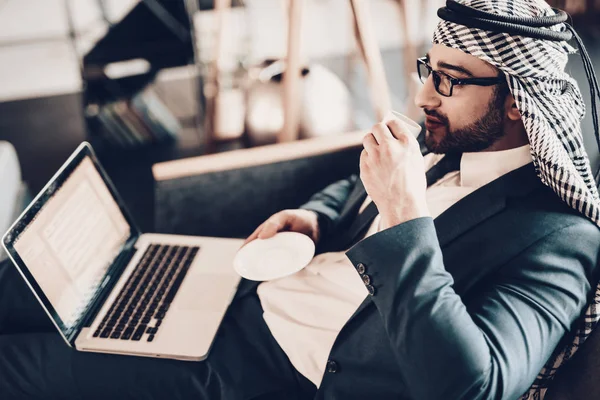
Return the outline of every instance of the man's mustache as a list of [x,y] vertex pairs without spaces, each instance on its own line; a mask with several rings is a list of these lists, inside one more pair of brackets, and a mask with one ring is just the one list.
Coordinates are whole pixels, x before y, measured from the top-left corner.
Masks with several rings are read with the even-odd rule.
[[441,123],[447,126],[448,125],[448,121],[447,117],[441,114],[435,110],[431,110],[423,109],[424,113],[428,116],[436,119],[440,121],[440,123]]

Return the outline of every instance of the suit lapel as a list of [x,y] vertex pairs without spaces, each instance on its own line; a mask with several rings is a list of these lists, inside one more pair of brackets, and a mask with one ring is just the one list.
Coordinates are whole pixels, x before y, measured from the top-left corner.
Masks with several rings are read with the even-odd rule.
[[473,227],[501,211],[506,207],[506,196],[496,197],[492,196],[488,193],[480,193],[474,192],[474,195],[470,195],[458,202],[436,218],[434,219],[434,223],[439,243],[442,248],[451,241],[462,234],[469,231]]
[[439,243],[442,248],[451,241],[485,220],[502,211],[506,206],[507,199],[511,197],[517,197],[525,195],[541,185],[532,163],[504,175],[498,179],[484,186],[457,202],[437,217],[434,221]]

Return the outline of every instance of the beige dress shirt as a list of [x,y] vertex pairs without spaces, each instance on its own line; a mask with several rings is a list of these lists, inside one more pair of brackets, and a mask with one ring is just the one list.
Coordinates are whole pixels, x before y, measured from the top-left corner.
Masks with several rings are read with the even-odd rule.
[[[295,274],[275,280],[261,283],[258,287],[258,293],[264,312],[263,317],[271,332],[296,369],[319,388],[329,354],[339,332],[368,294],[365,286],[353,265],[346,256],[344,252],[325,253],[314,257],[310,264]],[[426,196],[431,215],[434,219],[459,200],[481,187],[507,173],[531,162],[530,146],[526,145],[518,148],[495,152],[464,153],[461,159],[460,170],[449,173],[427,189]],[[424,159],[426,170],[437,163],[444,155],[428,154]],[[366,233],[365,238],[378,232],[380,218],[377,216]],[[371,201],[368,196],[361,208],[361,212]]]

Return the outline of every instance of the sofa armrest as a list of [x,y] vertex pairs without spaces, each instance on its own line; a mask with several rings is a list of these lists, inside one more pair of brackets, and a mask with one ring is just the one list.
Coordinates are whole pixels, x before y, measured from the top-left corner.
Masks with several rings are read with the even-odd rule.
[[283,209],[296,208],[308,201],[310,197],[330,184],[358,172],[359,165],[358,161],[362,147],[363,131],[271,145],[197,157],[157,164],[152,167],[155,181],[155,224],[157,232],[220,237],[246,237],[261,223],[272,214]]

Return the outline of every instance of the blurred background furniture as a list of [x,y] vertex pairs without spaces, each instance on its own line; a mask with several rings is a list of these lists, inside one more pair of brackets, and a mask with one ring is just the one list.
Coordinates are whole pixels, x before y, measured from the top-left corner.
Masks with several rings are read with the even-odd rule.
[[[89,137],[98,152],[127,149],[179,141],[180,136],[195,130],[198,136],[202,130],[204,154],[219,151],[218,142],[236,139],[229,131],[236,130],[234,120],[239,120],[236,129],[248,134],[247,120],[256,121],[260,116],[235,117],[242,112],[251,113],[255,110],[232,100],[233,92],[223,82],[229,73],[231,79],[242,81],[240,89],[242,93],[249,89],[243,82],[248,79],[237,72],[227,71],[227,56],[223,50],[226,40],[226,29],[231,29],[230,10],[232,6],[246,6],[245,1],[215,0],[211,24],[212,31],[208,38],[197,34],[200,29],[193,25],[207,23],[195,17],[203,11],[202,5],[193,0],[141,0],[118,21],[112,21],[107,14],[105,0],[97,0],[104,20],[108,23],[107,32],[89,49],[81,45],[75,21],[72,0],[64,0],[72,43],[80,62],[83,95],[84,119]],[[307,119],[313,124],[309,132],[314,133],[320,125],[333,127],[328,131],[338,134],[344,131],[342,123],[336,125],[329,120],[341,117],[335,114],[341,107],[334,107],[339,97],[334,96],[312,108],[332,106],[330,112],[312,113],[308,118],[300,103],[310,104],[319,92],[326,94],[327,84],[335,75],[320,74],[316,79],[326,83],[306,87],[300,84],[303,74],[301,47],[302,21],[307,0],[287,0],[287,42],[281,90],[283,120],[276,136],[277,141],[298,140],[300,124],[307,125]],[[373,28],[368,2],[364,0],[346,0],[351,10],[352,23],[361,57],[365,65],[372,101],[375,105],[376,120],[382,117],[392,106],[378,41]],[[194,66],[196,72],[188,89],[192,92],[196,117],[185,121],[190,129],[186,132],[180,118],[176,118],[177,111],[164,104],[153,86],[160,71],[182,66]],[[240,145],[244,147],[265,144],[243,135]],[[209,62],[202,62],[201,51],[209,52]],[[212,40],[214,44],[203,47],[202,42]],[[242,94],[241,101],[247,103],[250,97]],[[248,65],[240,65],[241,72],[248,69]]]
[[[164,104],[152,86],[161,70],[194,64],[194,50],[191,23],[185,1],[155,0],[145,0],[138,2],[121,20],[113,21],[105,13],[106,0],[97,0],[108,24],[108,30],[90,49],[82,48],[74,19],[72,0],[65,0],[70,35],[77,55],[80,60],[81,78],[83,83],[82,104],[89,139],[98,152],[117,149],[134,149],[145,146],[177,142],[180,136],[186,133],[172,111]],[[198,83],[190,87],[197,99]]]
[[[282,127],[277,126],[276,142],[284,142],[298,140],[302,116],[302,101],[315,96],[304,96],[307,89],[300,81],[311,72],[304,72],[303,58],[301,53],[303,21],[307,0],[287,0],[287,16],[288,22],[286,55],[281,73],[283,77],[281,92],[282,101],[279,106],[283,114]],[[348,0],[352,13],[352,23],[359,51],[366,68],[371,96],[377,119],[381,119],[391,107],[390,95],[378,42],[371,25],[372,23],[368,2],[364,0]],[[224,113],[218,109],[223,106],[219,100],[221,92],[220,74],[224,25],[224,18],[231,4],[231,0],[215,0],[216,42],[213,52],[213,60],[208,71],[209,89],[206,93],[205,136],[207,152],[214,152],[218,134],[217,129],[219,125],[218,117]],[[253,121],[260,117],[252,114],[256,109],[248,106],[246,118]],[[321,122],[327,126],[328,113],[317,114],[322,121],[314,121],[317,126]],[[279,109],[272,109],[271,115],[278,115]],[[245,143],[250,143],[265,142],[259,140],[250,140]],[[332,129],[336,134],[345,131],[341,129]],[[331,112],[341,109],[334,105]],[[312,87],[313,92],[318,91],[317,87]],[[327,84],[327,77],[321,77]],[[258,126],[267,124],[253,123]],[[320,90],[326,95],[324,88]],[[328,104],[320,105],[327,108]],[[336,118],[332,114],[330,118]]]

